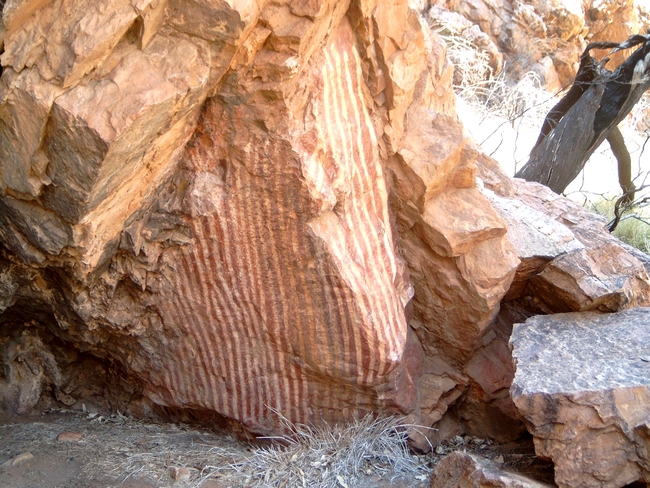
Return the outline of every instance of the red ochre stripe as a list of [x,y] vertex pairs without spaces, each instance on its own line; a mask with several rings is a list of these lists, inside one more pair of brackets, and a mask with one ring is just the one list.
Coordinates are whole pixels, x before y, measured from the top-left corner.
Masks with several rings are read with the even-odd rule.
[[[369,354],[374,358],[377,354],[377,361],[366,366],[369,373],[368,382],[374,382],[379,369],[385,362],[384,349],[380,343],[390,337],[378,337],[378,326],[382,321],[389,320],[385,312],[386,298],[383,293],[384,289],[380,286],[375,288],[373,284],[376,273],[382,267],[370,263],[379,263],[376,251],[372,245],[372,238],[375,230],[371,225],[369,210],[362,199],[365,192],[372,192],[372,187],[364,179],[365,168],[367,164],[373,162],[366,159],[360,139],[362,135],[358,119],[358,113],[354,104],[354,98],[350,88],[349,70],[345,69],[341,82],[341,88],[345,96],[341,97],[342,109],[354,120],[345,125],[347,143],[344,147],[348,149],[346,156],[352,173],[356,197],[346,200],[347,213],[348,235],[357,240],[361,237],[358,245],[361,250],[360,259],[367,282],[363,284],[368,289],[380,295],[377,299],[371,301],[367,295],[363,294],[363,300],[367,303],[366,332],[370,348],[377,344],[377,351],[370,350]],[[348,68],[348,63],[344,63],[345,68]]]
[[[193,393],[189,390],[194,382],[191,376],[191,372],[186,366],[185,357],[188,353],[188,344],[185,340],[174,343],[175,347],[179,349],[178,354],[178,359],[172,362],[173,372],[173,391],[181,405],[189,398],[193,398]],[[192,299],[191,293],[188,293],[187,288],[182,285],[176,288],[184,291],[182,299]],[[186,329],[190,334],[194,335],[195,331],[188,327],[188,322],[195,323],[194,317],[183,321]],[[179,310],[184,317],[190,317],[190,309],[180,307]],[[180,303],[179,299],[176,303]]]
[[[226,324],[233,324],[229,336],[236,341],[233,347],[239,369],[238,384],[242,392],[239,400],[241,404],[240,416],[244,419],[252,419],[254,406],[260,401],[258,388],[250,388],[253,378],[257,378],[255,362],[259,360],[252,355],[256,324],[253,318],[246,313],[239,293],[246,285],[240,281],[243,274],[243,267],[239,261],[241,253],[226,252],[225,256],[224,269],[225,276],[229,278],[223,289],[222,298],[219,303],[228,308],[230,319]],[[220,226],[223,242],[215,244],[226,249],[241,249],[239,236],[231,226],[229,216],[224,212],[223,216],[219,213],[215,214],[215,219],[209,219],[209,225],[205,230],[207,238],[217,234],[213,224]],[[216,272],[216,263],[210,259],[211,252],[207,257],[212,270]]]
[[[179,305],[175,311],[180,312],[179,316],[182,326],[181,330],[185,329],[193,340],[191,341],[179,341],[174,343],[174,346],[179,349],[178,360],[171,363],[174,368],[173,371],[174,383],[172,392],[183,392],[179,399],[186,402],[185,398],[194,398],[194,392],[190,391],[191,387],[196,383],[196,379],[191,376],[193,371],[187,367],[185,357],[189,354],[188,350],[190,346],[187,343],[196,342],[196,330],[190,325],[196,322],[196,318],[192,317],[191,308],[181,306],[181,300],[193,300],[192,294],[184,284],[177,282],[176,290],[183,290],[183,297],[173,296],[172,300]],[[180,264],[185,265],[182,257],[179,257]],[[204,357],[200,359],[205,364]]]
[[[288,251],[282,235],[276,236],[275,225],[286,227],[283,222],[272,221],[283,217],[282,213],[274,211],[273,202],[267,198],[260,198],[255,201],[258,219],[252,236],[259,236],[259,244],[262,251],[258,265],[261,270],[266,272],[264,282],[260,284],[260,288],[263,292],[265,302],[274,315],[270,323],[271,340],[276,341],[279,347],[279,352],[269,347],[263,351],[269,354],[286,354],[290,349],[287,336],[288,320],[286,307],[287,301],[290,297],[284,287],[284,274],[290,270],[282,270],[278,258],[278,251]],[[274,395],[278,395],[277,402],[280,412],[288,411],[291,405],[299,406],[297,378],[294,371],[288,365],[285,357],[279,357],[278,379],[282,381],[281,388],[276,392],[270,392],[270,399]],[[282,159],[278,159],[277,146],[266,139],[259,150],[248,154],[256,171],[263,174],[265,161],[269,164],[282,164]],[[273,187],[271,192],[265,192],[261,195],[271,194],[277,198],[278,194],[277,183],[272,181]],[[260,141],[255,141],[254,147],[259,147]],[[250,202],[243,201],[243,205],[250,205]],[[277,175],[270,178],[278,179]],[[266,414],[271,416],[271,411]]]
[[[373,248],[371,255],[374,259],[393,262],[394,258],[392,248],[386,249],[381,246],[383,240],[380,235],[388,223],[388,216],[380,215],[376,204],[379,184],[383,184],[383,178],[378,175],[380,170],[376,155],[372,149],[367,147],[367,142],[373,139],[374,128],[368,125],[363,125],[362,122],[368,122],[368,118],[362,116],[368,112],[360,104],[363,99],[360,91],[359,80],[360,69],[358,57],[354,55],[354,72],[356,76],[353,82],[352,73],[353,69],[350,65],[351,61],[347,61],[346,80],[348,81],[350,93],[357,96],[350,96],[350,101],[354,106],[355,122],[354,126],[361,129],[357,134],[358,161],[357,166],[361,168],[362,183],[366,188],[370,188],[375,198],[369,199],[373,205],[371,217],[366,211],[366,221],[372,228],[367,231],[374,231],[375,238],[367,244]],[[395,309],[390,306],[398,301],[393,285],[394,270],[371,265],[366,267],[372,275],[372,279],[380,284],[377,288],[382,294],[381,300],[377,303],[383,305],[382,314],[387,320],[382,328],[384,340],[388,340],[390,349],[398,347],[396,333],[398,317],[392,313]],[[390,363],[385,357],[383,364],[389,367]],[[367,168],[372,169],[372,180]],[[382,223],[381,218],[386,218]],[[380,371],[381,375],[386,371]],[[361,134],[362,129],[365,137]]]
[[[348,171],[353,176],[352,182],[357,198],[348,198],[345,202],[362,202],[359,196],[366,192],[378,193],[366,169],[369,165],[374,168],[379,164],[372,159],[373,153],[366,155],[363,141],[371,139],[370,133],[375,129],[361,123],[362,114],[366,111],[358,105],[359,100],[350,73],[350,60],[342,62],[340,53],[334,49],[326,52],[328,73],[344,71],[345,76],[336,76],[335,95],[331,97],[333,103],[325,102],[326,120],[355,117],[353,123],[331,123],[327,126],[339,128],[338,134],[329,129],[328,133],[333,140],[330,144],[330,150],[347,149],[346,153],[341,155],[336,159],[347,163]],[[399,318],[395,313],[399,306],[393,286],[394,276],[394,264],[388,273],[375,273],[382,269],[376,265],[380,256],[392,263],[394,259],[392,252],[385,249],[380,250],[376,248],[381,241],[388,223],[378,232],[376,228],[370,226],[373,220],[365,207],[360,209],[357,205],[347,205],[345,215],[348,230],[355,229],[357,232],[349,232],[348,236],[376,237],[371,241],[364,239],[362,243],[352,241],[364,263],[365,278],[370,278],[370,286],[380,293],[380,299],[374,302],[382,307],[371,311],[374,324],[370,324],[370,340],[378,345],[380,354],[387,347],[393,351],[402,345],[395,335],[397,325],[405,328],[405,324],[398,324]],[[383,366],[379,373],[383,373],[392,364],[384,357],[380,357],[380,366]],[[351,126],[365,131],[365,139],[359,131],[352,133]],[[328,118],[330,108],[339,111]],[[373,212],[374,220],[378,221],[382,217]],[[349,132],[344,134],[341,127],[346,127]],[[382,346],[380,341],[388,340],[388,344]],[[364,122],[369,121],[369,117],[363,116]],[[371,203],[376,202],[377,198],[370,198]],[[329,79],[325,79],[325,86],[329,84]],[[377,332],[382,332],[381,337],[377,337]],[[354,74],[358,76],[358,70],[354,69]],[[345,86],[342,79],[348,82]],[[348,115],[342,117],[341,112]],[[402,337],[406,330],[402,329]],[[375,282],[380,285],[374,287]],[[373,365],[370,370],[375,370]]]
[[[228,194],[217,213],[193,220],[194,242],[177,251],[169,250],[165,258],[176,262],[177,274],[171,279],[175,287],[165,321],[187,334],[174,345],[179,358],[163,376],[166,386],[190,404],[208,407],[253,425],[278,426],[279,420],[265,405],[277,409],[293,421],[306,422],[320,418],[335,420],[333,412],[344,409],[353,414],[357,404],[371,405],[376,399],[373,392],[359,387],[376,383],[394,363],[393,355],[403,346],[406,327],[394,285],[396,270],[387,211],[385,182],[374,144],[374,128],[362,102],[360,60],[352,48],[343,54],[333,46],[324,53],[322,98],[314,102],[323,115],[319,132],[327,150],[347,176],[351,192],[343,203],[340,234],[332,236],[354,261],[349,270],[336,270],[336,260],[327,258],[307,273],[301,266],[316,253],[306,223],[315,210],[295,208],[300,190],[299,176],[293,174],[291,159],[296,157],[286,142],[252,133],[238,161],[229,163]],[[344,376],[340,385],[333,384],[335,395],[293,360],[299,358],[321,375]],[[316,189],[326,181],[325,172],[315,167]],[[206,121],[206,127],[228,126],[232,121]],[[336,274],[345,272],[351,288]]]
[[[205,355],[201,354],[195,338],[193,342],[196,349],[195,353],[199,364],[194,364],[192,370],[186,373],[195,372],[199,377],[200,386],[207,387],[209,384],[209,390],[215,391],[217,387],[213,380],[219,376],[216,376],[216,371],[211,372],[207,364]],[[178,295],[175,294],[171,296],[172,304],[170,311],[173,315],[176,322],[182,324],[182,328],[188,336],[192,335],[193,330],[189,326],[190,323],[195,323],[195,319],[189,320],[187,310],[182,306]],[[188,351],[192,344],[187,345],[185,341],[181,341],[177,344],[181,351],[179,357],[184,358],[190,355]],[[213,393],[212,398],[212,403],[216,405],[217,396]],[[178,368],[174,368],[177,378],[179,374]],[[173,363],[178,366],[178,360]],[[180,364],[185,365],[183,360]],[[219,405],[220,409],[223,406]]]
[[[203,353],[207,354],[213,364],[223,362],[225,367],[225,376],[230,379],[230,391],[229,395],[231,414],[239,419],[243,413],[243,399],[247,394],[242,390],[245,385],[245,368],[239,356],[242,350],[240,344],[243,340],[241,331],[235,327],[228,327],[228,325],[238,323],[238,318],[230,300],[225,296],[229,285],[224,278],[229,274],[209,258],[216,249],[209,247],[215,233],[206,219],[202,219],[202,226],[195,226],[195,239],[196,245],[188,258],[192,260],[193,265],[192,274],[188,273],[188,279],[193,286],[199,285],[201,296],[200,304],[205,308],[204,312],[208,316],[201,320],[195,321],[195,327],[202,335],[204,347]],[[201,399],[207,400],[205,396]]]
[[[254,324],[257,334],[263,334],[265,325],[263,317],[255,309],[255,303],[260,303],[260,283],[256,265],[258,260],[253,261],[253,252],[257,249],[256,245],[243,245],[239,241],[237,247],[241,250],[238,256],[241,261],[239,265],[242,288],[236,291],[245,295],[240,298],[246,311],[246,318],[249,323]],[[274,361],[266,349],[259,349],[259,338],[253,344],[250,354],[254,357],[259,357],[259,361],[254,362],[253,378],[257,378],[262,382],[258,389],[260,395],[255,402],[250,402],[251,410],[249,414],[253,419],[259,419],[266,416],[264,401],[268,398],[272,389],[269,383],[270,364]],[[224,206],[225,224],[226,222],[228,234],[235,235],[235,230],[251,228],[250,212],[251,206],[245,206],[238,212],[232,213],[230,207]]]
[[[253,283],[252,288],[255,302],[259,308],[258,313],[262,322],[262,326],[270,336],[275,337],[279,334],[278,330],[277,313],[269,304],[263,286],[270,280],[264,279],[267,268],[262,266],[263,259],[257,240],[247,246],[252,252],[251,272],[250,276]],[[264,393],[265,403],[260,406],[264,418],[270,416],[266,406],[273,408],[281,412],[287,411],[285,405],[287,395],[281,395],[285,385],[280,384],[279,379],[281,375],[283,358],[263,348],[262,353],[266,356],[270,356],[265,363],[273,365],[272,371],[264,370],[265,387],[268,381],[269,373],[272,373],[272,385]],[[258,229],[262,228],[261,214],[254,205],[247,205],[242,208],[245,218],[245,229]],[[242,187],[238,183],[237,187]]]
[[[213,288],[203,275],[203,264],[197,259],[196,254],[201,252],[201,244],[199,239],[196,247],[192,253],[186,253],[179,259],[183,264],[185,272],[181,277],[183,289],[189,294],[192,299],[183,310],[187,317],[191,319],[191,327],[188,327],[188,332],[200,346],[220,341],[216,336],[218,331],[200,326],[211,313]],[[203,363],[208,376],[213,377],[223,372],[223,367],[215,361],[213,356],[202,354]]]
[[[337,134],[334,129],[341,121],[337,110],[329,110],[337,107],[338,94],[336,88],[336,84],[331,82],[330,77],[326,76],[330,73],[336,73],[336,67],[332,61],[330,52],[324,51],[325,61],[323,92],[324,101],[321,108],[324,114],[325,128],[324,126],[327,150],[334,155],[334,160],[339,163],[338,172],[345,171],[346,167],[343,165],[344,159],[341,149],[343,141],[337,140],[332,141],[333,136]],[[362,365],[364,360],[363,347],[363,342],[360,335],[361,331],[353,321],[353,335],[356,346],[357,382],[360,384],[364,384],[364,369]],[[337,234],[336,239],[342,239]],[[361,310],[361,314],[365,313],[365,310]]]

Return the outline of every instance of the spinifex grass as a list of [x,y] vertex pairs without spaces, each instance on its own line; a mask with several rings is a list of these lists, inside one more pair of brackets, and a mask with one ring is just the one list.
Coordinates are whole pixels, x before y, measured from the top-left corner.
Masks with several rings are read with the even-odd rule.
[[343,425],[316,427],[286,423],[292,434],[281,438],[287,446],[273,446],[259,449],[243,464],[238,467],[248,483],[254,486],[285,487],[355,487],[365,477],[376,475],[388,480],[398,477],[407,477],[413,480],[425,480],[429,471],[420,458],[411,454],[407,446],[407,428],[396,417],[378,418],[367,416],[361,420]]

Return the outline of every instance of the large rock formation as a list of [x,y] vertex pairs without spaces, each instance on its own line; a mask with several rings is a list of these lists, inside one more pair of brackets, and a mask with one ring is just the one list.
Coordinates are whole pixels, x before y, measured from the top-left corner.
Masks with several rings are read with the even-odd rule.
[[650,481],[650,333],[650,308],[639,308],[613,314],[575,313],[533,317],[515,326],[511,340],[516,370],[511,396],[534,436],[536,452],[540,455],[552,459],[555,465],[555,480],[560,487],[620,487],[638,480]]
[[509,391],[515,372],[509,345],[513,324],[524,322],[533,315],[589,311],[610,312],[650,305],[650,286],[644,254],[622,246],[620,242],[604,230],[605,220],[539,184],[508,179],[494,162],[485,156],[481,156],[479,165],[483,192],[508,226],[508,238],[520,261],[510,288],[501,301],[499,314],[481,338],[464,370],[470,379],[466,393],[457,409],[457,415],[472,434],[501,440],[514,439],[523,432],[522,415],[512,402]]
[[[333,422],[375,411],[400,413],[431,426],[468,383],[462,368],[498,310],[519,262],[505,236],[507,227],[475,185],[477,152],[456,119],[449,81],[452,71],[436,38],[404,2],[289,2],[282,4],[183,2],[96,2],[90,10],[75,0],[9,2],[4,10],[0,139],[2,143],[1,207],[3,320],[8,331],[34,317],[59,338],[92,355],[117,363],[156,405],[210,410],[235,419],[257,434],[282,430],[281,415],[294,422]],[[52,389],[71,391],[64,378],[57,378]],[[24,391],[39,392],[41,377]]]
[[[9,387],[0,390],[5,409],[27,413],[48,388],[58,402],[69,403],[123,389],[112,405],[145,415],[154,405],[222,414],[255,434],[277,434],[290,422],[330,423],[374,413],[398,414],[419,425],[434,426],[455,401],[468,428],[498,436],[500,418],[514,425],[505,437],[521,432],[521,417],[507,394],[514,374],[507,342],[513,324],[537,313],[592,310],[611,311],[648,303],[650,285],[643,263],[624,250],[589,213],[538,186],[510,180],[466,135],[455,113],[451,67],[437,37],[405,1],[310,2],[243,2],[101,0],[89,7],[80,0],[22,0],[4,4],[0,89],[0,341]],[[411,438],[423,449],[428,446],[420,428]]]

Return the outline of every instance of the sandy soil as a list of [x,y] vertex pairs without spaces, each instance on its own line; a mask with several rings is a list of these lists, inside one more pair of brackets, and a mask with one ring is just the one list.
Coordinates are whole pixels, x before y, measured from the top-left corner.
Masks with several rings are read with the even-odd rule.
[[[132,488],[189,487],[220,488],[233,486],[263,486],[264,472],[254,459],[262,448],[238,441],[225,432],[214,432],[188,425],[135,420],[118,414],[108,415],[57,410],[26,417],[11,417],[0,413],[0,486],[7,488],[35,488],[128,487]],[[453,450],[468,450],[499,462],[506,468],[518,470],[543,481],[552,482],[552,466],[536,458],[530,440],[508,444],[495,444],[482,439],[458,436],[440,445],[427,455],[412,456],[419,473],[411,477],[389,472],[370,462],[361,479],[351,482],[341,478],[339,486],[402,488],[427,487],[430,473],[440,459]],[[269,482],[279,483],[268,472]],[[307,486],[320,486],[307,480]],[[304,471],[309,475],[309,466],[304,466]]]

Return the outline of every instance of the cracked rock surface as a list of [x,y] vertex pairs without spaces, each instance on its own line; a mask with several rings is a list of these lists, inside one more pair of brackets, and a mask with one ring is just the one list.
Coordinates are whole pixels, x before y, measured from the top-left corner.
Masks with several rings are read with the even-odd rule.
[[613,314],[573,313],[531,317],[524,323],[515,325],[510,342],[516,367],[511,396],[534,438],[537,455],[552,459],[555,464],[555,480],[559,487],[620,487],[638,480],[650,481],[650,328],[650,308],[636,308]]

